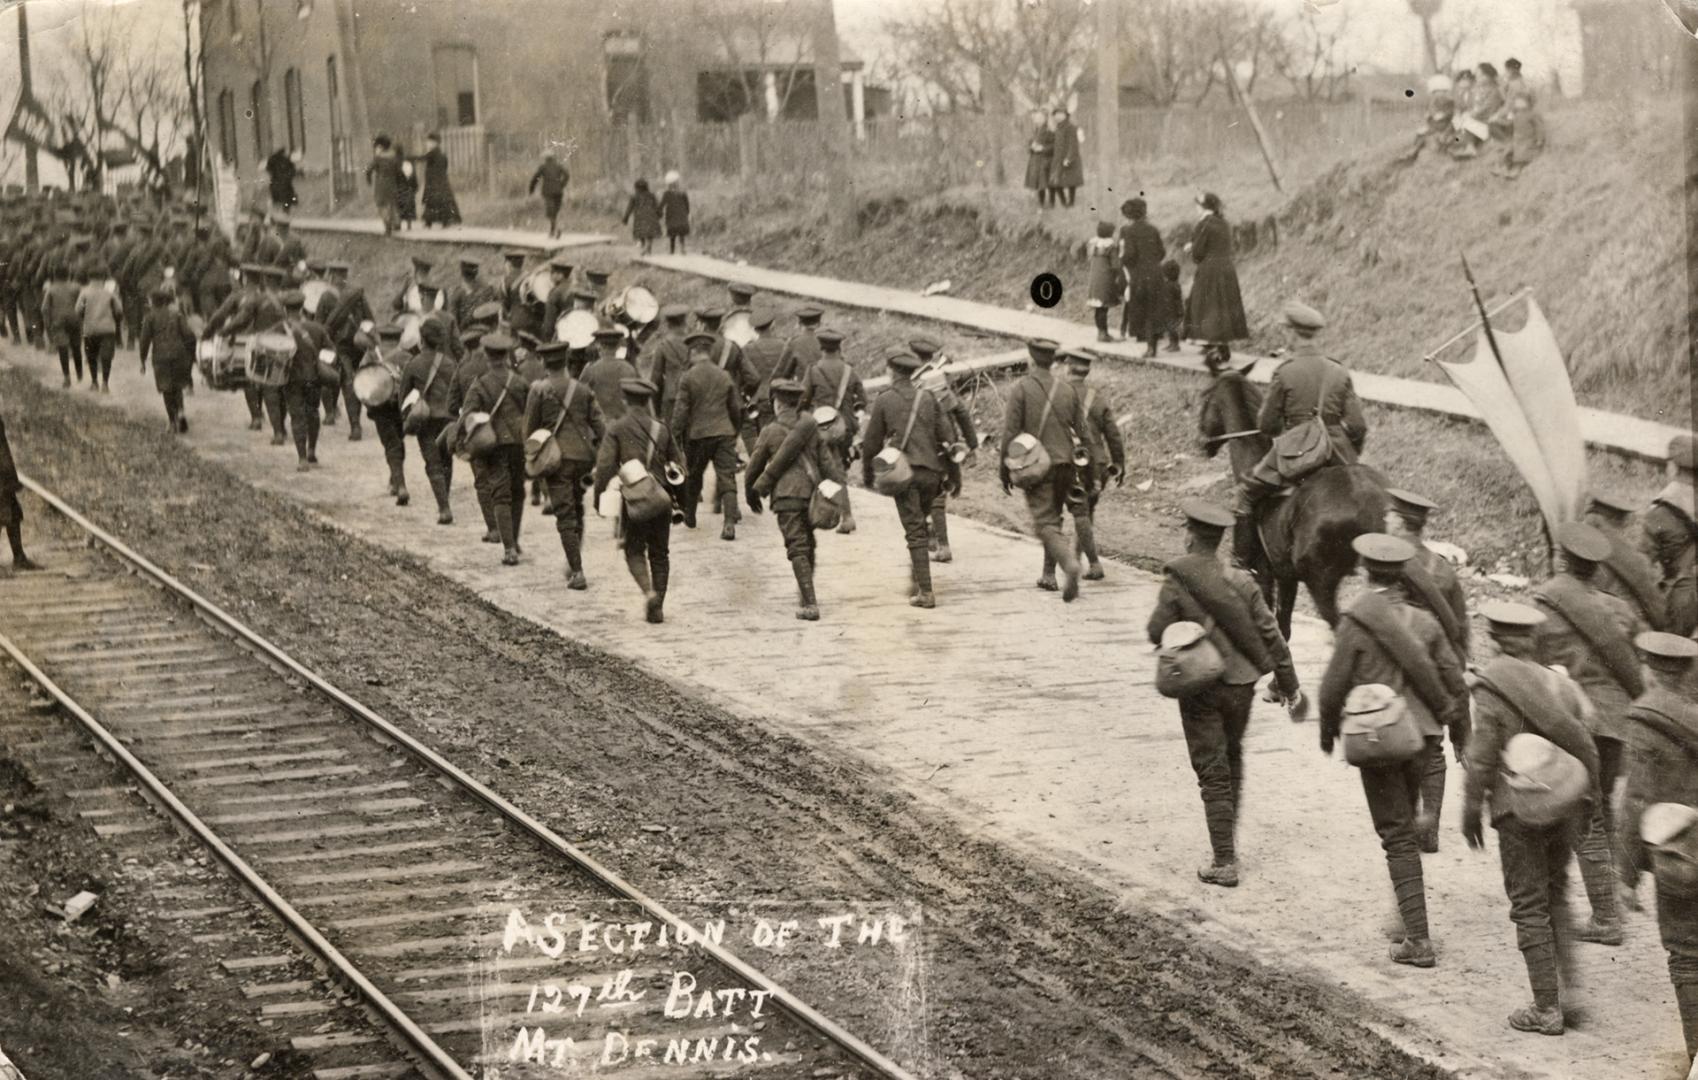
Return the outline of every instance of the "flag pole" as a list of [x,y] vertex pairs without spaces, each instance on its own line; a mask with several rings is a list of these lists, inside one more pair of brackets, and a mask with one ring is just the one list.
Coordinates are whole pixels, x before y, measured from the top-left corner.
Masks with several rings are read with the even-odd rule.
[[1504,368],[1503,360],[1490,319],[1490,315],[1483,301],[1480,291],[1465,254],[1460,255],[1462,267],[1480,317],[1481,326],[1493,356],[1498,362],[1500,369]]

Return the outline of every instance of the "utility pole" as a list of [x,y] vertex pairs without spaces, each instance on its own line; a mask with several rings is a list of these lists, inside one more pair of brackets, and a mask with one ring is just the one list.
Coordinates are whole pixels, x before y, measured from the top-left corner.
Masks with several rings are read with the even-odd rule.
[[1119,62],[1120,58],[1120,0],[1096,0],[1097,69],[1096,86],[1097,167],[1101,192],[1099,216],[1113,220],[1112,208],[1118,205],[1114,189],[1120,170]]
[[[17,21],[20,85],[19,107],[36,104],[33,95],[27,12],[27,4],[20,2],[17,6]],[[24,143],[25,165],[25,189],[34,194],[39,188],[38,149],[32,140]]]
[[858,230],[851,157],[851,133],[843,98],[840,57],[832,0],[814,0],[811,38],[814,57],[814,77],[819,131],[828,208],[833,232],[838,239],[851,239]]
[[1698,32],[1698,12],[1681,21],[1687,31],[1681,39],[1683,147],[1683,172],[1681,188],[1684,200],[1686,269],[1686,320],[1688,337],[1687,352],[1689,389],[1689,432],[1698,433],[1698,40],[1693,35]]

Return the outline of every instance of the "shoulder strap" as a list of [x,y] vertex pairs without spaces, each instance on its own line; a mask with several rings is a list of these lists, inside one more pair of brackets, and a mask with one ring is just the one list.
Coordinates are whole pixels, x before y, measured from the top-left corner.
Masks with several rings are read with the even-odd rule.
[[716,362],[716,366],[721,370],[725,370],[731,356],[732,343],[727,339],[722,339],[719,357]]
[[841,410],[852,373],[852,370],[845,361],[843,373],[840,378],[838,387],[834,401],[834,408]]
[[1694,765],[1698,765],[1698,743],[1694,743],[1691,733],[1684,731],[1672,715],[1643,701],[1636,701],[1629,712],[1640,722],[1676,744]]
[[557,435],[565,421],[580,384],[577,380],[573,379],[562,402],[561,411],[551,431],[551,435]]
[[1536,595],[1559,614],[1598,656],[1620,687],[1632,697],[1637,697],[1644,692],[1644,682],[1637,655],[1631,646],[1618,637],[1613,639],[1604,637],[1605,627],[1598,625],[1609,620],[1608,613],[1597,609],[1580,590],[1560,586],[1560,577],[1540,588]]
[[427,396],[439,372],[442,357],[440,351],[434,355],[433,363],[421,393],[421,398]]
[[[1041,412],[1039,422],[1035,430],[1031,433],[1041,442],[1043,437],[1043,433],[1054,407],[1054,397],[1059,381],[1052,376],[1051,386],[1046,394],[1044,407]],[[1034,377],[1034,382],[1038,381]]]
[[922,396],[929,393],[922,389],[916,388],[916,395],[901,439],[897,445],[898,449],[905,453],[910,438],[916,422]]
[[1435,719],[1440,719],[1450,711],[1452,704],[1438,671],[1430,657],[1423,653],[1416,638],[1397,618],[1392,603],[1376,593],[1368,592],[1362,595],[1345,615],[1361,627],[1381,648],[1386,655],[1408,679],[1410,686],[1431,711]]
[[507,372],[505,376],[503,389],[497,398],[490,411],[491,419],[497,413],[510,389],[512,381],[512,372]]
[[1096,392],[1096,387],[1089,387],[1086,391],[1083,404],[1083,410],[1087,421],[1089,423],[1090,413],[1093,406]]
[[651,469],[654,456],[658,450],[658,442],[662,429],[658,419],[652,418],[649,422],[649,449],[645,459],[645,469]]

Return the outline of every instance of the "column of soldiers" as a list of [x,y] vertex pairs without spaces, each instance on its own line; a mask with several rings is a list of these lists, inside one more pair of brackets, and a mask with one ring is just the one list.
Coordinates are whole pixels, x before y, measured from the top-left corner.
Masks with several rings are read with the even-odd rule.
[[[1594,494],[1584,518],[1554,528],[1554,572],[1522,603],[1490,600],[1479,609],[1489,631],[1484,642],[1471,640],[1467,602],[1453,570],[1422,539],[1435,504],[1414,492],[1390,489],[1384,531],[1358,536],[1353,544],[1365,586],[1342,614],[1317,696],[1321,751],[1330,757],[1345,739],[1387,740],[1393,724],[1413,741],[1405,751],[1356,758],[1370,818],[1384,852],[1395,910],[1386,926],[1392,963],[1433,968],[1440,958],[1428,909],[1422,855],[1437,851],[1446,775],[1445,735],[1464,774],[1460,832],[1471,849],[1483,849],[1486,822],[1495,829],[1511,921],[1526,969],[1531,1001],[1507,1017],[1514,1030],[1559,1036],[1572,1021],[1575,945],[1619,946],[1623,940],[1622,906],[1638,910],[1640,877],[1654,871],[1658,923],[1690,1058],[1698,1049],[1698,669],[1694,476],[1698,446],[1684,433],[1668,447],[1668,483],[1642,515],[1643,548],[1628,539],[1635,504],[1613,494]],[[1147,633],[1169,659],[1206,641],[1219,658],[1178,694],[1181,722],[1199,786],[1212,854],[1197,876],[1216,887],[1239,885],[1236,830],[1243,775],[1242,745],[1256,681],[1268,673],[1295,721],[1310,710],[1261,591],[1244,571],[1216,556],[1221,537],[1245,518],[1199,499],[1183,503],[1188,553],[1170,562]],[[1300,378],[1273,376],[1279,409],[1347,432],[1358,448],[1365,430],[1344,368],[1310,348]],[[1567,899],[1568,866],[1577,860],[1588,911],[1571,919]],[[1040,489],[1026,494],[1053,530],[1058,496]],[[1027,414],[1042,401],[1043,379],[1034,377],[1017,406]],[[1324,322],[1312,308],[1293,305],[1307,340]]]

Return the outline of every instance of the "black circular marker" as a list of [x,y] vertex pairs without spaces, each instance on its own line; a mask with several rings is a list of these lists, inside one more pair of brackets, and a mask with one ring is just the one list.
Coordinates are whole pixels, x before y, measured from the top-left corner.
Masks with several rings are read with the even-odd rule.
[[1062,281],[1053,273],[1044,273],[1035,277],[1032,281],[1030,292],[1032,300],[1038,307],[1047,309],[1055,307],[1060,303],[1063,293]]

